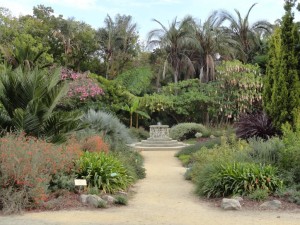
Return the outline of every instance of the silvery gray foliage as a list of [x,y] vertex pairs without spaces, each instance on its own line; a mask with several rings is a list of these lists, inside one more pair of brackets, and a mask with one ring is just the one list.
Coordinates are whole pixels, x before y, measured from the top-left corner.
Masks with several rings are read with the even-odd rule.
[[113,150],[126,145],[135,142],[134,138],[131,137],[129,129],[123,124],[120,121],[116,116],[110,113],[102,111],[96,111],[92,109],[90,109],[82,118],[82,123],[86,124],[86,128],[83,133],[98,133],[103,135],[105,139],[109,141],[112,148]]

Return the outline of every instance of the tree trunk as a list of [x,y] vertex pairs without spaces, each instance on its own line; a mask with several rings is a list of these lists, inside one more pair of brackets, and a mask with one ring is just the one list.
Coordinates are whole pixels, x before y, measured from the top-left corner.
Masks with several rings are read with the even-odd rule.
[[139,116],[140,115],[136,114],[136,127],[138,130],[138,124]]
[[209,115],[208,111],[206,111],[204,116],[205,116],[204,120],[205,118],[205,125],[208,126],[209,126]]
[[178,83],[178,73],[177,68],[174,73],[174,83]]
[[132,122],[133,118],[132,113],[130,113],[130,128],[132,128]]

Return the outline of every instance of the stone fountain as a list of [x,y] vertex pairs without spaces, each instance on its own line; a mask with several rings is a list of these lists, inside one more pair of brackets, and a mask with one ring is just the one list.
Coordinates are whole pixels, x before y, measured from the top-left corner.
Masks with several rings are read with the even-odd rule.
[[162,125],[159,123],[156,125],[150,125],[150,136],[147,140],[143,140],[140,142],[136,143],[132,145],[131,146],[137,149],[148,150],[167,150],[180,149],[189,145],[183,143],[176,140],[172,140],[169,136],[169,131],[170,129],[168,125]]

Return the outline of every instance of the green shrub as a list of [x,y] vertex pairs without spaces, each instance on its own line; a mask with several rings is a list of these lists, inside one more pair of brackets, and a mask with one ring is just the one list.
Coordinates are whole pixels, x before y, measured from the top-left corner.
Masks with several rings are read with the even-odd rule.
[[178,157],[181,155],[190,155],[198,151],[203,147],[205,147],[209,149],[214,147],[216,145],[220,145],[221,143],[221,138],[214,138],[203,142],[197,142],[196,144],[185,147],[177,153],[176,152],[175,156]]
[[268,190],[266,189],[257,189],[252,192],[253,193],[248,194],[249,199],[258,201],[262,201],[267,199],[269,195]]
[[75,180],[76,176],[75,173],[67,173],[62,171],[58,173],[53,175],[49,184],[49,190],[54,191],[56,191],[62,189],[70,191],[74,191],[75,189],[74,178]]
[[101,190],[105,193],[113,193],[120,190],[124,190],[128,188],[131,183],[133,182],[133,178],[129,175],[126,169],[118,159],[112,155],[109,155],[102,152],[96,153],[85,152],[81,158],[76,161],[76,173],[78,178],[86,179],[89,187],[96,187]]
[[178,157],[181,162],[182,162],[183,166],[188,166],[189,162],[190,164],[191,155],[185,155],[183,154]]
[[278,165],[281,170],[291,172],[291,174],[295,183],[300,183],[300,137],[300,123],[298,126],[295,132],[294,132],[289,124],[286,124],[283,128],[283,140],[284,146],[279,153],[279,160]]
[[128,173],[133,179],[133,180],[142,179],[146,177],[145,169],[143,166],[143,157],[137,152],[129,150],[126,148],[121,151],[118,151],[113,154],[122,162],[126,169]]
[[170,129],[170,137],[173,139],[183,141],[181,140],[186,140],[190,138],[194,138],[197,132],[202,133],[202,137],[208,137],[210,134],[207,128],[201,124],[191,123],[181,123],[174,126]]
[[122,195],[119,195],[115,197],[115,202],[113,203],[120,205],[127,205],[128,203],[128,198],[127,197]]
[[112,150],[115,150],[122,147],[124,145],[135,142],[135,140],[131,137],[129,129],[125,127],[125,125],[121,123],[117,117],[109,113],[108,113],[101,111],[89,110],[82,118],[82,124],[86,124],[87,128],[83,131],[86,133],[99,133],[108,141],[110,145]]
[[185,171],[184,178],[187,180],[192,180],[192,175],[191,170],[192,172],[191,168],[187,168],[186,173]]
[[139,140],[139,141],[144,140],[150,137],[149,132],[144,129],[145,128],[139,127],[138,129],[133,127],[131,129],[130,127],[130,132],[132,135],[134,137]]
[[294,203],[298,205],[300,205],[300,186],[297,188],[295,185],[294,187],[290,187],[286,189],[281,189],[276,192],[276,196],[283,198],[292,203]]
[[216,197],[229,196],[234,194],[245,195],[253,192],[258,189],[265,189],[271,193],[275,191],[282,186],[282,181],[278,178],[277,173],[277,169],[269,165],[265,166],[265,165],[250,163],[235,163],[219,164],[215,163],[213,164],[207,164],[205,168],[202,170],[201,174],[198,178],[197,185],[197,194],[209,197]]
[[202,147],[200,151],[196,151],[195,153],[192,153],[191,162],[192,163],[190,175],[192,179],[195,183],[199,175],[203,169],[207,164],[215,164],[213,163],[221,164],[225,164],[229,162],[238,161],[244,161],[249,158],[248,154],[246,150],[248,145],[247,142],[240,140],[236,140],[234,136],[227,138],[223,136],[220,139],[220,144],[218,145],[210,146],[210,148]]
[[90,186],[92,187],[88,187],[87,189],[87,193],[91,195],[99,195],[100,193],[100,191],[98,187]]
[[98,208],[107,208],[108,206],[107,207],[107,202],[103,200],[102,200],[98,201],[97,209]]
[[278,162],[279,157],[279,153],[284,147],[284,143],[278,138],[273,138],[268,140],[258,139],[249,139],[249,154],[251,158],[255,162],[259,163],[276,165]]

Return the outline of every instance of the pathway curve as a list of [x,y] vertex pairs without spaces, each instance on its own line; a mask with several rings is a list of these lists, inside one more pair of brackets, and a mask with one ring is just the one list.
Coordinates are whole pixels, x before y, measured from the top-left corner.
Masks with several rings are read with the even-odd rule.
[[0,224],[3,225],[103,225],[228,225],[232,225],[236,224],[241,225],[300,225],[300,212],[296,213],[292,213],[277,211],[224,211],[220,209],[211,207],[197,199],[193,194],[193,185],[183,179],[183,175],[185,170],[174,156],[175,151],[146,151],[142,153],[145,158],[145,165],[147,172],[147,178],[138,182],[136,186],[137,194],[130,200],[130,204],[126,207],[116,207],[108,209],[92,210],[50,212],[34,213],[27,213],[21,216],[16,216],[0,217]]

